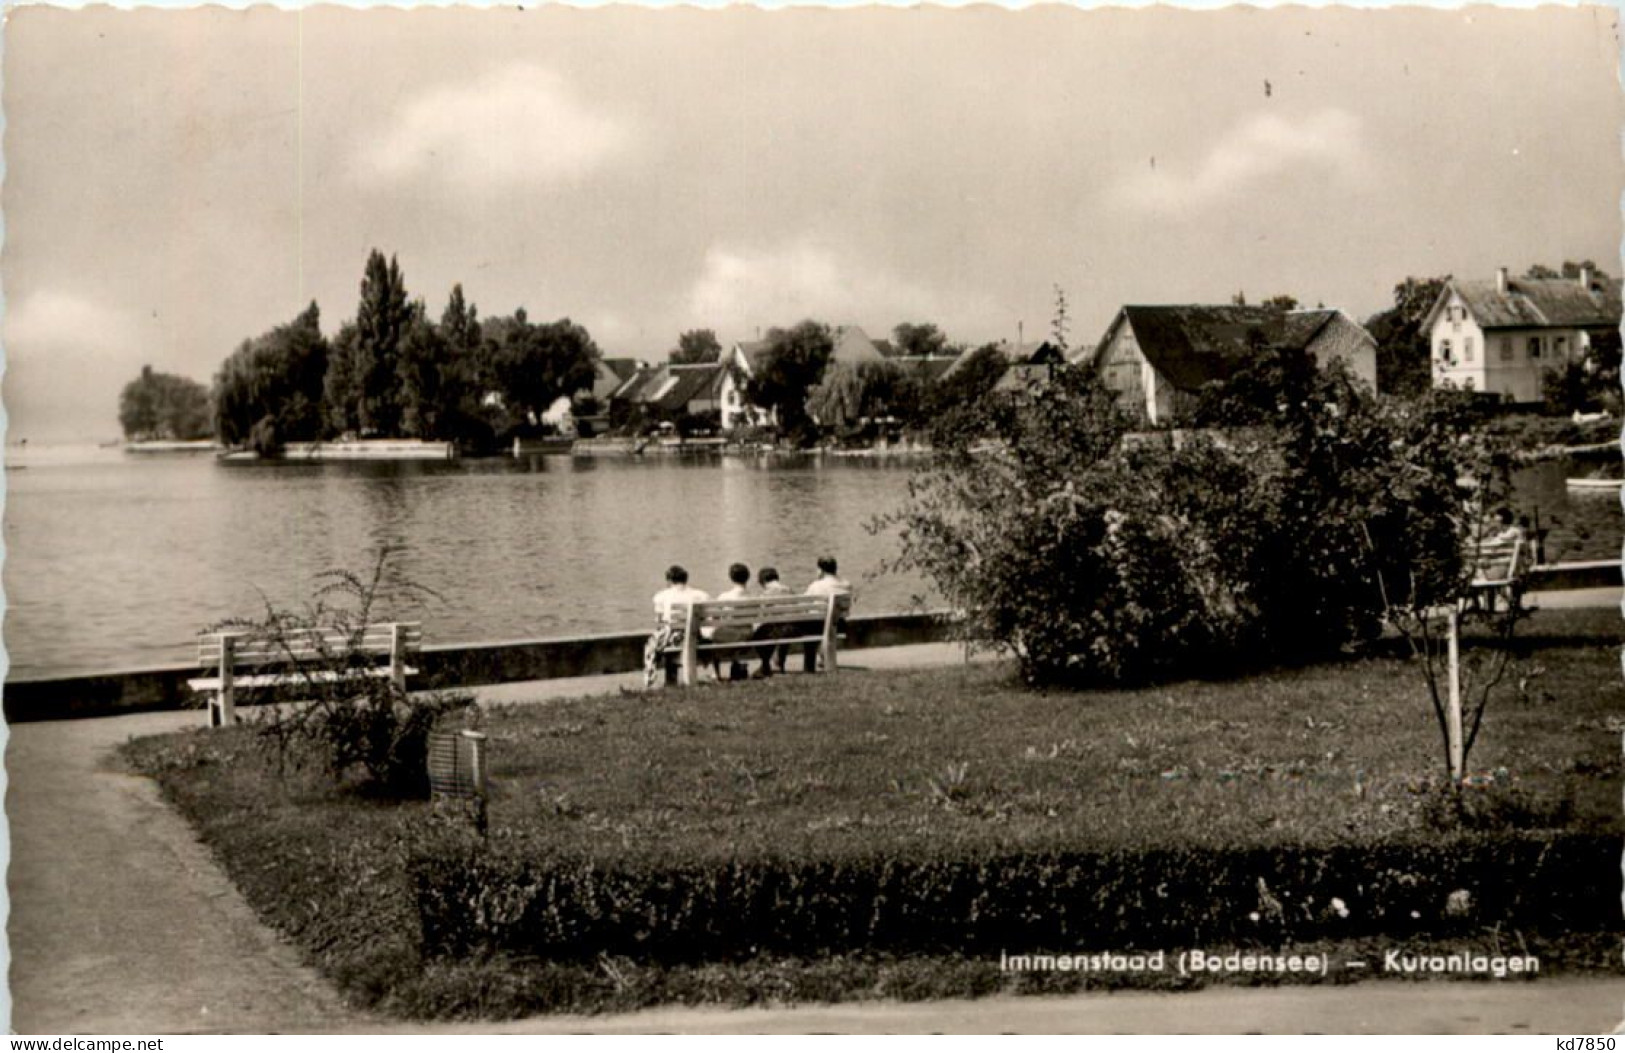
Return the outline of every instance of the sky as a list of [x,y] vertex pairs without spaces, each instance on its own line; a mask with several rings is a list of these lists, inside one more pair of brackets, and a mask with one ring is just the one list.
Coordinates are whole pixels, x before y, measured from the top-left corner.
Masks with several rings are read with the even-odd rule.
[[1491,276],[1495,269],[1591,258],[1619,274],[1622,105],[1616,11],[1610,7],[1434,10],[1246,9],[572,9],[61,10],[33,6],[9,11],[4,33],[3,342],[8,442],[117,438],[117,393],[147,365],[207,383],[235,346],[319,302],[326,333],[353,316],[364,262],[373,247],[398,257],[409,291],[437,318],[456,282],[485,315],[526,312],[584,323],[606,355],[660,359],[685,328],[714,328],[725,344],[809,317],[885,335],[896,323],[932,321],[966,344],[1049,333],[1058,286],[1068,298],[1072,343],[1094,342],[1122,303],[1216,302],[1286,293],[1366,318],[1407,275]]

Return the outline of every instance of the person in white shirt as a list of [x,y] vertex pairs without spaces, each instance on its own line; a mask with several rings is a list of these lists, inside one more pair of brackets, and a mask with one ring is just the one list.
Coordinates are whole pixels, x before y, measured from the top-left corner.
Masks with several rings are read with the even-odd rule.
[[825,556],[817,560],[819,575],[805,590],[806,595],[829,595],[854,596],[851,584],[839,577],[837,571],[837,562],[833,557]]
[[674,670],[665,667],[663,651],[683,643],[684,626],[673,621],[674,609],[709,600],[709,595],[702,590],[689,586],[687,570],[679,565],[672,565],[666,573],[667,587],[653,595],[653,605],[658,625],[645,645],[645,689],[654,687],[664,668],[667,682],[672,682]]
[[653,595],[653,605],[657,620],[661,622],[669,621],[673,606],[684,605],[710,600],[709,594],[688,584],[688,573],[681,565],[672,565],[666,573],[667,587]]
[[[824,556],[817,560],[818,576],[805,590],[805,595],[842,597],[837,602],[836,612],[839,625],[843,625],[852,605],[855,595],[850,583],[839,577],[837,561],[833,556]],[[815,672],[820,648],[818,644],[806,644],[804,648],[805,672]]]

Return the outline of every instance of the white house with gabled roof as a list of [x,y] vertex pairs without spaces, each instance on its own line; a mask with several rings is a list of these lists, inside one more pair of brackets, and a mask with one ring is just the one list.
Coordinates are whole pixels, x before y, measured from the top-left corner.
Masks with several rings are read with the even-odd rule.
[[1515,403],[1542,400],[1544,376],[1586,356],[1595,338],[1617,331],[1621,321],[1621,282],[1597,277],[1588,267],[1576,278],[1513,279],[1503,267],[1494,280],[1449,280],[1420,328],[1429,334],[1433,383],[1499,395]]

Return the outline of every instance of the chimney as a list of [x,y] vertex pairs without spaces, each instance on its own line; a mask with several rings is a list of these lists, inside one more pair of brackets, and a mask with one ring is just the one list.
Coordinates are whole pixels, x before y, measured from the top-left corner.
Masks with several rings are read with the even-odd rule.
[[1508,269],[1503,266],[1498,269],[1497,276],[1497,292],[1504,294],[1508,291]]
[[1592,287],[1593,277],[1592,267],[1589,264],[1585,264],[1580,267],[1579,280],[1582,287],[1589,292]]
[[1018,338],[1017,345],[1020,346],[1024,341],[1024,323],[1025,322],[1018,320]]

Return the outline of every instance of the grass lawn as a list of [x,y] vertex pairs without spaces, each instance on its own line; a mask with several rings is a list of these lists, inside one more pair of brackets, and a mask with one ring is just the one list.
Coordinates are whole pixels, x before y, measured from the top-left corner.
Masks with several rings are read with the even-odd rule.
[[[995,959],[935,947],[914,953],[766,953],[660,963],[621,949],[567,964],[520,948],[511,932],[461,956],[426,948],[424,883],[462,858],[502,858],[506,884],[475,887],[451,915],[515,927],[549,877],[526,861],[564,859],[595,873],[630,873],[667,892],[690,872],[752,860],[840,875],[843,882],[874,860],[942,862],[961,885],[967,859],[989,868],[1043,858],[1245,857],[1250,868],[1322,850],[1358,860],[1372,846],[1411,846],[1421,853],[1462,836],[1619,835],[1619,740],[1625,722],[1616,611],[1540,613],[1528,627],[1524,666],[1493,703],[1470,761],[1465,816],[1441,808],[1442,743],[1416,666],[1381,656],[1222,681],[1189,681],[1130,691],[1030,693],[1000,664],[889,674],[857,672],[495,709],[487,714],[493,787],[489,840],[473,855],[472,837],[431,819],[427,804],[379,802],[332,787],[317,771],[277,773],[246,730],[192,732],[132,743],[127,752],[195,825],[256,908],[357,1000],[415,1016],[504,1015],[547,1009],[621,1008],[664,1001],[925,997],[1009,990],[1065,990],[1091,982],[1078,976],[1001,975]],[[1407,933],[1306,928],[1295,946],[1372,950],[1379,935],[1469,939],[1477,946],[1517,949],[1524,937],[1485,917],[1477,927]],[[1581,968],[1611,963],[1617,940],[1599,932],[1530,938],[1554,961]]]

